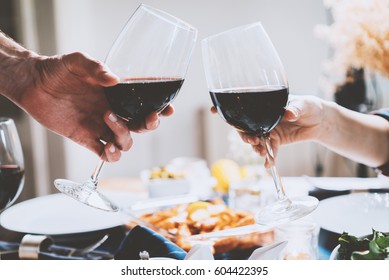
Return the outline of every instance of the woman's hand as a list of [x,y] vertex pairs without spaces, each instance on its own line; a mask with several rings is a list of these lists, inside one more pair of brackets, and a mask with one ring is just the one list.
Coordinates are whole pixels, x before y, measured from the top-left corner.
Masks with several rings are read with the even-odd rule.
[[[319,139],[325,128],[322,124],[324,114],[322,100],[314,96],[293,96],[291,95],[284,115],[280,123],[270,132],[271,144],[275,156],[276,157],[279,146],[296,142],[312,140],[314,141]],[[243,141],[251,145],[254,149],[257,152],[262,156],[266,156],[266,150],[264,142],[260,137],[246,134],[244,132],[238,131]],[[211,112],[216,112],[215,108],[213,107]],[[268,162],[266,161],[265,166],[268,167]]]

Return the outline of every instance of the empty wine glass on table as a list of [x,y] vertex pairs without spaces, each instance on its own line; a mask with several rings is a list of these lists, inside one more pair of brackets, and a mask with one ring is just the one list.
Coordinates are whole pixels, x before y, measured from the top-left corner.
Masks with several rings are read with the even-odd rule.
[[213,104],[222,118],[228,123],[244,133],[260,136],[267,151],[267,159],[270,166],[270,170],[276,189],[278,198],[277,202],[266,206],[256,213],[255,219],[257,223],[267,225],[274,225],[298,219],[312,212],[318,206],[318,200],[310,196],[288,198],[285,191],[275,165],[274,155],[270,141],[270,132],[279,122],[284,114],[288,99],[289,88],[283,65],[271,41],[261,23],[257,22],[239,27],[205,38],[202,42],[203,60],[207,82]]
[[24,162],[22,150],[17,130],[13,120],[9,118],[0,118],[0,213],[15,202],[22,190],[24,185]]
[[[105,61],[108,68],[120,78],[119,84],[104,89],[106,98],[117,116],[128,122],[143,122],[147,116],[153,112],[161,112],[175,99],[183,83],[197,37],[197,30],[185,22],[165,12],[143,4],[137,8],[125,26],[110,49]],[[98,177],[104,161],[100,160],[89,180],[84,183],[79,183],[62,179],[55,180],[55,186],[62,192],[90,206],[108,211],[117,211],[118,207],[97,190]]]

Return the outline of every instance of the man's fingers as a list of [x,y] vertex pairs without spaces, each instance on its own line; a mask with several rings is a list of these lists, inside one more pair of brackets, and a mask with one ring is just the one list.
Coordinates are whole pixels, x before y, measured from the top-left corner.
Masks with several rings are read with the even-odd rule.
[[102,159],[108,162],[114,162],[119,161],[121,157],[121,153],[119,149],[112,143],[107,143],[104,148],[104,152],[102,156]]
[[92,84],[96,84],[104,87],[116,85],[119,81],[119,78],[115,75],[106,67],[100,62],[90,57],[86,54],[81,52],[75,52],[63,56],[63,61],[67,69],[72,73],[85,79]]
[[104,161],[113,162],[119,161],[121,157],[121,153],[119,149],[113,143],[109,142],[105,145],[98,139],[97,139],[93,141],[89,141],[83,144],[84,146],[93,152],[104,160]]
[[132,131],[134,132],[141,133],[148,131],[154,130],[159,126],[160,122],[160,118],[158,114],[159,113],[153,112],[145,118],[144,122],[136,121],[132,121],[130,120],[127,124],[128,128]]
[[145,126],[146,130],[152,130],[156,129],[159,125],[160,121],[158,113],[154,112],[152,113],[146,117],[145,122]]
[[132,147],[133,141],[131,137],[130,132],[125,122],[117,117],[113,112],[109,111],[104,114],[104,120],[107,125],[112,131],[114,134],[116,147],[117,146],[120,150],[127,151]]

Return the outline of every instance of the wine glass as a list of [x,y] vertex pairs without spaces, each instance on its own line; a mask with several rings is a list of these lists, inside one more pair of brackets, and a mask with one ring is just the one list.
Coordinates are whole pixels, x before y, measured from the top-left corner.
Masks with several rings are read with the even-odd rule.
[[22,150],[17,130],[14,123],[13,119],[7,118],[0,118],[0,212],[1,212],[14,203],[19,196],[24,186],[24,163]]
[[260,22],[242,26],[205,38],[202,42],[203,60],[207,82],[213,104],[222,118],[230,125],[245,133],[260,136],[262,143],[266,148],[270,172],[274,181],[278,197],[277,202],[264,207],[254,216],[258,224],[273,225],[294,220],[311,213],[318,206],[318,199],[308,196],[298,197],[291,199],[287,197],[275,165],[274,155],[270,141],[270,132],[279,122],[284,114],[288,99],[289,88],[285,72],[280,59],[272,43]]
[[[110,49],[105,61],[106,66],[120,78],[120,82],[114,86],[104,88],[105,96],[116,115],[127,122],[143,122],[146,116],[153,112],[160,112],[168,106],[177,95],[183,83],[197,37],[197,30],[185,22],[165,12],[146,5],[141,4],[130,18]],[[104,161],[100,160],[90,179],[83,183],[79,183],[62,179],[55,180],[55,186],[62,192],[90,206],[107,211],[119,211],[118,207],[102,194],[97,191],[98,177]]]

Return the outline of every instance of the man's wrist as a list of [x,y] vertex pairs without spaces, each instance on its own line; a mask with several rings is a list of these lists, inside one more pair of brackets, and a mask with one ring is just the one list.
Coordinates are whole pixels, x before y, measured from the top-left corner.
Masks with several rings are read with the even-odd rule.
[[0,48],[0,93],[16,103],[19,104],[23,93],[28,84],[30,84],[34,76],[35,66],[38,56],[34,53],[27,50],[21,50],[20,52],[12,51],[11,53],[4,50]]
[[18,104],[24,91],[23,88],[26,88],[28,84],[30,84],[34,76],[36,60],[39,59],[39,55],[32,51],[28,50],[0,31],[0,93],[8,98]]

